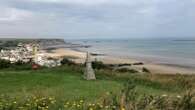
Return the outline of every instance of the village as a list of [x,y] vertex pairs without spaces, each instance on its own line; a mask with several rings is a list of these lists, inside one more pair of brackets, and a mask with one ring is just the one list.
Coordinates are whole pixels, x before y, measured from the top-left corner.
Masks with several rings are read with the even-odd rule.
[[40,49],[40,45],[36,43],[17,43],[19,44],[15,47],[14,47],[7,49],[1,49],[0,52],[0,59],[2,59],[10,61],[11,63],[15,63],[19,61],[26,62],[24,63],[33,62],[41,66],[50,67],[54,67],[59,66],[61,65],[60,61],[61,63],[62,58],[57,58],[59,59],[55,58],[56,59],[49,57],[51,56],[47,56],[44,52],[44,51]]

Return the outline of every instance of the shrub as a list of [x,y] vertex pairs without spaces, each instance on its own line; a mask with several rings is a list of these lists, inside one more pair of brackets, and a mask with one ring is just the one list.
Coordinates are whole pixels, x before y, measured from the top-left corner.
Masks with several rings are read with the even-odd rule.
[[98,61],[93,61],[92,63],[92,67],[95,69],[104,69],[108,67],[104,64],[102,63],[104,62]]
[[177,84],[183,89],[191,89],[192,88],[192,84],[191,79],[186,79],[185,76],[177,74],[179,75],[175,76],[177,77],[173,79],[176,81],[176,85]]
[[126,72],[133,73],[138,73],[138,71],[134,69],[122,68],[121,69],[117,69],[118,72],[124,72],[122,73]]
[[75,65],[75,62],[72,61],[67,58],[63,58],[63,60],[61,62],[62,65]]
[[12,68],[16,70],[28,70],[32,69],[32,65],[29,63],[25,63],[27,64],[17,65],[12,65]]
[[11,68],[17,70],[27,70],[31,69],[31,63],[29,62],[23,62],[22,60],[18,60],[17,62],[11,64],[10,67]]
[[26,64],[26,63],[21,60],[19,60],[13,64],[16,65],[18,66]]
[[121,64],[117,65],[120,67],[125,66],[131,66],[133,64],[123,63],[125,64]]
[[0,60],[0,69],[7,68],[9,68],[11,66],[11,62],[7,60],[1,59]]
[[176,109],[179,110],[194,110],[195,105],[193,104],[195,104],[193,98],[194,98],[194,94],[190,92],[188,92],[185,94],[184,95],[178,103]]
[[146,73],[150,73],[150,72],[147,68],[143,67],[142,70],[142,72]]
[[133,63],[133,65],[144,65],[144,63],[143,62],[139,62],[137,63]]

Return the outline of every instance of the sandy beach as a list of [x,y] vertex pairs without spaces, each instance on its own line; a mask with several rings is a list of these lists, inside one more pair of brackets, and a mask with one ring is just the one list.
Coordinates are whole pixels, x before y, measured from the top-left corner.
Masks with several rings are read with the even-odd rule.
[[[154,64],[150,63],[146,63],[142,61],[139,61],[134,59],[119,57],[110,56],[104,55],[106,56],[92,56],[93,60],[96,60],[101,61],[106,64],[131,64],[135,63],[142,62],[145,64],[143,65],[133,65],[133,68],[140,69],[144,67],[148,68],[151,72],[151,73],[156,74],[195,74],[195,69],[192,69],[179,67],[172,65],[173,66],[166,65]],[[63,57],[68,57],[73,58],[76,63],[84,63],[85,61],[86,53],[84,52],[74,50],[70,49],[58,48],[59,49],[55,49],[50,52],[45,52],[47,51],[43,52],[48,56],[56,58]]]

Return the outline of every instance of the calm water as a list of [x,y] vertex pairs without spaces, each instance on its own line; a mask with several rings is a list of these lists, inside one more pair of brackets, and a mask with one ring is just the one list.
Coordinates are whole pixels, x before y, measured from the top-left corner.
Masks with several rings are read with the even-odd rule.
[[147,62],[149,62],[161,64],[170,64],[187,67],[195,67],[195,40],[184,40],[164,39],[160,39],[140,40],[132,40],[128,39],[118,40],[114,39],[116,40],[74,40],[70,42],[87,45],[91,45],[93,47],[86,49],[81,49],[96,53],[101,53],[111,55],[126,57],[133,58]]

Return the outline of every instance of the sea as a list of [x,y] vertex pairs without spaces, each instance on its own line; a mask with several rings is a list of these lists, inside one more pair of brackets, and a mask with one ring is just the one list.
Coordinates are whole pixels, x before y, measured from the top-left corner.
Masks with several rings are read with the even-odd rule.
[[88,51],[92,53],[109,55],[114,56],[120,57],[131,58],[149,63],[165,65],[173,66],[177,66],[187,68],[195,68],[195,39],[81,39],[77,40],[69,40],[69,42],[76,44],[84,45],[88,45],[90,47],[88,48],[81,48],[78,50],[84,51]]

